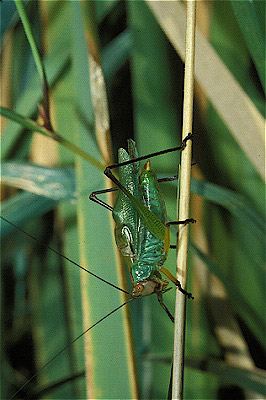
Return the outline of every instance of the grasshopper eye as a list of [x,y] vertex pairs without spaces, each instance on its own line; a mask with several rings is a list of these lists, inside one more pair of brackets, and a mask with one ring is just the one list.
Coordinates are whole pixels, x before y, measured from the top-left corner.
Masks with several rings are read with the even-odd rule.
[[144,280],[135,284],[131,293],[132,296],[135,297],[146,296],[151,294],[155,292],[155,287],[156,289],[157,284],[155,281],[151,280]]
[[144,295],[145,287],[145,285],[141,283],[137,283],[136,286],[135,284],[131,293],[132,297],[140,297]]
[[143,292],[143,291],[145,288],[146,287],[142,284],[141,283],[137,284],[134,288],[137,292]]

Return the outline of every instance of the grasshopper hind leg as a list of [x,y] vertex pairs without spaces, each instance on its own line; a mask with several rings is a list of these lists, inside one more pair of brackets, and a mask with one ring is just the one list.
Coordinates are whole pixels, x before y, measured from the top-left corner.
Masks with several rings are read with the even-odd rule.
[[157,298],[159,302],[159,303],[161,306],[165,311],[172,322],[174,323],[174,318],[170,312],[165,304],[163,303],[162,292],[157,292],[159,293],[155,293],[157,294]]
[[102,194],[108,193],[113,191],[117,191],[118,189],[118,187],[114,187],[114,188],[105,189],[97,191],[92,192],[89,197],[89,199],[100,205],[104,207],[110,211],[113,211],[113,207],[98,198],[97,195]]
[[187,296],[189,298],[193,299],[195,298],[191,295],[193,294],[186,291],[186,290],[182,288],[180,281],[176,279],[176,278],[169,270],[164,267],[161,267],[160,272],[161,272],[165,275],[173,282],[180,292]]

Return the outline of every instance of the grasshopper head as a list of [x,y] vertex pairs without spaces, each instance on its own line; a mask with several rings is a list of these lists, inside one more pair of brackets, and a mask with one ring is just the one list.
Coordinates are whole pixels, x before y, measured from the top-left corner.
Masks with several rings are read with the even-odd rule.
[[145,279],[134,284],[131,293],[132,297],[140,297],[149,295],[155,292],[158,285],[154,280],[146,279]]
[[138,282],[134,284],[131,293],[132,297],[141,297],[150,295],[157,292],[163,292],[165,291],[168,284],[169,283],[165,280],[160,279],[156,278],[158,279],[145,279]]

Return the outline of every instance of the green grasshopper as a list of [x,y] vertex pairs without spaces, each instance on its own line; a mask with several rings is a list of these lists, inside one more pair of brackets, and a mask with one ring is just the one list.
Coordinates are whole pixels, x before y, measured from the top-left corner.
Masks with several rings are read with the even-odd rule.
[[[191,133],[185,139],[180,147],[139,157],[133,140],[128,140],[128,152],[122,148],[118,151],[118,164],[107,167],[105,173],[118,187],[98,191],[91,193],[90,199],[103,206],[112,212],[115,223],[115,237],[118,248],[127,262],[132,283],[131,297],[136,298],[156,293],[159,303],[167,313],[170,319],[174,321],[173,317],[163,302],[162,296],[168,289],[169,282],[161,277],[161,272],[169,278],[185,296],[193,298],[191,293],[184,290],[178,280],[163,265],[166,260],[169,248],[177,248],[170,245],[170,225],[177,224],[185,224],[196,221],[192,218],[184,221],[167,222],[165,203],[161,194],[158,182],[168,181],[174,178],[166,178],[158,180],[155,173],[151,170],[149,158],[169,151],[183,150],[187,140],[191,138]],[[114,190],[119,190],[113,208],[96,196]],[[120,180],[118,180],[110,170],[119,167]],[[139,161],[148,158],[141,172]]]
[[[169,236],[169,229],[171,224],[185,224],[189,222],[195,222],[192,218],[184,221],[167,222],[165,204],[159,188],[159,182],[169,181],[177,178],[165,178],[157,180],[155,173],[151,170],[149,158],[160,154],[183,149],[192,135],[188,135],[180,147],[166,150],[139,158],[134,140],[128,140],[128,152],[123,149],[119,150],[118,159],[119,163],[106,168],[105,173],[118,187],[92,192],[90,199],[112,211],[116,225],[115,230],[115,235],[117,246],[127,261],[133,286],[131,293],[124,292],[132,296],[129,300],[112,311],[99,320],[64,348],[51,359],[21,387],[13,394],[12,398],[24,388],[40,371],[48,366],[52,361],[75,341],[89,330],[122,307],[134,298],[145,296],[156,293],[159,302],[166,312],[171,320],[175,320],[163,302],[162,296],[168,289],[168,281],[162,278],[161,273],[165,274],[178,288],[182,292],[192,299],[192,295],[184,290],[179,282],[163,265],[166,259],[168,250],[176,246],[170,246]],[[96,195],[115,190],[119,191],[113,208],[99,199]],[[69,259],[49,246],[47,247],[51,250],[97,278],[120,290],[125,291],[121,289]],[[111,169],[119,167],[120,181],[112,174]],[[143,170],[140,171],[140,161],[148,158]],[[40,242],[21,228],[16,227],[33,239]],[[2,219],[12,225],[13,224],[1,216]]]

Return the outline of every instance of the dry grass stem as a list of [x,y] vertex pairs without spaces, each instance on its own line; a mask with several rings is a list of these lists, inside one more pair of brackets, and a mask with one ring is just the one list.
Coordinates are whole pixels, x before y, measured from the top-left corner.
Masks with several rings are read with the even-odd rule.
[[[195,43],[195,31],[196,3],[193,1],[187,1],[187,17],[185,71],[184,92],[183,123],[182,138],[184,139],[192,130],[193,97],[194,85],[194,65]],[[185,323],[186,299],[182,292],[176,291],[176,303],[174,345],[173,376],[172,399],[182,399],[183,391],[184,355]],[[192,144],[189,140],[187,145],[181,156],[180,183],[179,211],[178,220],[184,220],[189,217],[190,191],[191,167],[191,156]],[[189,225],[181,226],[179,230],[178,245],[178,272],[177,277],[180,281],[183,288],[186,288],[188,252],[188,237]]]

